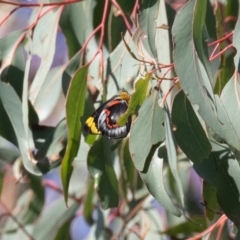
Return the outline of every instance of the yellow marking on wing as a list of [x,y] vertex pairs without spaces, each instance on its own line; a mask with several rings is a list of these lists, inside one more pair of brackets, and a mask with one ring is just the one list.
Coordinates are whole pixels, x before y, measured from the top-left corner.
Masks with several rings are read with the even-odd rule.
[[90,117],[86,120],[86,124],[90,129],[93,134],[101,134],[101,130],[100,132],[96,125],[94,121],[94,118],[92,117]]

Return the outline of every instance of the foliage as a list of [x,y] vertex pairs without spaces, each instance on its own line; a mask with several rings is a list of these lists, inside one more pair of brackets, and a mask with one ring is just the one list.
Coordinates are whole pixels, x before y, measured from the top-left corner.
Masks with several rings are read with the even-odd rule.
[[[190,0],[179,10],[175,11],[172,5],[162,0],[126,1],[122,0],[88,1],[73,0],[67,1],[12,2],[0,0],[0,55],[1,65],[0,98],[0,151],[1,229],[2,239],[148,239],[215,239],[240,238],[240,130],[239,126],[240,112],[240,88],[239,84],[240,34],[239,2],[235,0],[222,1]],[[95,108],[118,93],[122,87],[132,95],[127,112],[119,118],[118,124],[123,125],[131,114],[133,120],[129,136],[125,139],[115,140],[84,133],[81,128],[88,116],[92,114]]]

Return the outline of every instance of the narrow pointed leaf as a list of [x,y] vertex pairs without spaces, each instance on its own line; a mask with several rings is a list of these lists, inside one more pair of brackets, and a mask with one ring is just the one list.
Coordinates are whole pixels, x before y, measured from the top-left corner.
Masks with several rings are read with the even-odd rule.
[[198,112],[202,118],[211,129],[230,144],[237,149],[240,149],[240,140],[238,137],[217,96],[214,96],[212,86],[207,74],[197,55],[193,38],[193,28],[192,24],[193,20],[193,11],[195,4],[195,0],[191,0],[185,5],[178,14],[175,20],[173,28],[173,39],[175,47],[174,54],[175,69],[179,78],[180,84],[183,90],[192,104],[195,104],[199,107]]
[[210,155],[208,159],[205,159],[198,164],[194,164],[194,168],[199,175],[207,181],[214,185],[217,190],[217,195],[218,201],[220,205],[227,217],[231,219],[238,228],[240,227],[240,202],[239,198],[240,194],[240,167],[238,162],[228,147],[228,146],[211,141],[212,146],[213,150]]
[[189,101],[183,92],[184,91],[180,91],[176,96],[173,103],[172,114],[172,123],[176,129],[174,132],[177,142],[180,147],[189,159],[196,163],[208,157],[211,151],[211,146],[205,133]]
[[150,52],[155,59],[157,59],[157,52],[155,40],[156,34],[157,29],[156,20],[158,16],[159,5],[160,1],[156,0],[144,0],[143,3],[141,13],[139,17],[139,23],[140,27],[147,36],[147,41],[144,43],[147,44],[145,47],[149,47]]
[[71,176],[73,169],[72,163],[77,154],[79,147],[80,143],[81,131],[81,127],[82,127],[80,119],[84,112],[85,100],[87,82],[88,66],[86,66],[79,69],[74,76],[71,82],[67,97],[66,108],[66,113],[68,133],[68,139],[66,151],[63,160],[61,170],[61,175],[63,186],[65,200],[67,204],[68,188]]
[[112,159],[111,142],[107,138],[99,137],[92,147],[89,152],[88,159],[88,167],[90,174],[94,180],[94,187],[98,194],[103,209],[112,208],[118,206],[118,183],[116,175],[112,165]]
[[178,195],[176,196],[179,201],[179,205],[184,209],[184,198],[183,185],[181,180],[180,175],[178,168],[178,163],[176,147],[174,140],[174,138],[172,128],[170,117],[170,114],[166,104],[165,103],[164,109],[164,113],[165,119],[164,123],[166,131],[166,136],[165,143],[167,151],[168,161],[173,177],[177,187],[177,193]]
[[12,86],[1,81],[0,82],[0,97],[4,108],[10,120],[17,138],[19,150],[20,150],[24,165],[24,166],[27,170],[33,174],[37,175],[41,175],[41,173],[35,165],[36,163],[32,161],[34,159],[30,159],[31,152],[32,152],[34,148],[34,144],[32,136],[32,134],[29,128],[28,129],[28,135],[26,135],[25,128],[23,121],[22,105],[21,101],[14,90]]
[[167,210],[173,214],[177,216],[181,216],[181,213],[174,205],[171,199],[166,190],[164,185],[163,166],[163,161],[165,160],[158,158],[157,153],[154,148],[155,153],[147,162],[145,168],[143,172],[140,172],[140,174],[147,187],[149,191],[158,202]]
[[31,85],[29,97],[33,105],[36,99],[41,88],[45,80],[52,63],[54,57],[55,51],[57,33],[58,27],[58,23],[62,9],[61,7],[55,9],[55,11],[50,11],[39,19],[38,23],[35,28],[33,36],[33,53],[41,57],[41,63],[35,76],[32,85]]

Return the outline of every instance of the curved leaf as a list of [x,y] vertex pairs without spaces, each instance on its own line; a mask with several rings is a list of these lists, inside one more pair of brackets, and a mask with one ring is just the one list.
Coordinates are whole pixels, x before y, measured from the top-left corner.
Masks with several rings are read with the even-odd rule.
[[165,130],[163,126],[164,116],[163,111],[160,107],[158,103],[159,97],[159,92],[153,89],[151,96],[145,100],[139,111],[139,115],[136,120],[132,125],[129,143],[130,151],[135,167],[140,171],[144,170],[145,161],[151,150],[152,146],[163,141],[165,137]]
[[84,66],[78,70],[71,81],[67,97],[66,108],[66,113],[68,133],[68,139],[66,151],[63,160],[61,168],[61,174],[64,192],[65,200],[67,204],[68,189],[71,176],[73,169],[72,163],[74,159],[77,155],[80,143],[81,133],[81,129],[82,125],[80,119],[83,114],[84,110],[85,102],[85,98],[87,87],[87,82],[88,66]]
[[62,227],[69,219],[73,218],[74,215],[79,207],[79,203],[75,202],[72,200],[69,201],[69,207],[67,208],[62,197],[60,197],[47,207],[38,220],[34,227],[33,232],[34,239],[38,240],[53,239],[55,239],[54,238],[58,232],[60,227]]
[[28,127],[28,133],[26,136],[25,127],[23,121],[22,104],[17,94],[14,90],[11,85],[4,83],[0,80],[0,97],[3,105],[10,120],[17,138],[19,150],[20,150],[23,160],[24,166],[27,170],[33,174],[37,175],[41,175],[41,173],[37,167],[35,166],[36,162],[33,162],[30,156],[34,148],[34,144],[32,136],[32,133]]
[[174,132],[177,142],[180,147],[189,159],[195,163],[199,162],[205,158],[209,158],[208,157],[211,151],[211,146],[205,133],[190,103],[184,93],[181,90],[174,99],[172,111],[172,123],[174,124],[174,128],[177,128]]
[[159,5],[160,1],[158,0],[144,0],[142,6],[141,13],[139,16],[139,23],[140,27],[147,36],[146,40],[145,42],[143,38],[144,47],[149,50],[147,51],[152,54],[155,59],[157,59],[157,52],[155,40],[156,34],[157,29],[156,20],[158,16]]
[[227,217],[231,219],[239,229],[240,225],[240,168],[239,164],[232,153],[226,145],[221,144],[211,141],[212,146],[213,150],[210,155],[209,158],[205,159],[199,163],[194,163],[194,168],[199,175],[207,181],[214,185],[217,190],[217,196],[219,203]]
[[94,187],[96,190],[100,199],[103,210],[104,209],[116,207],[118,206],[118,183],[116,175],[112,165],[112,158],[111,143],[109,139],[99,136],[92,147],[89,152],[88,159],[88,168],[90,174],[94,180]]
[[33,38],[33,53],[41,57],[41,62],[33,81],[31,85],[29,94],[29,98],[34,105],[34,103],[43,84],[46,79],[46,77],[50,68],[51,67],[55,52],[56,40],[58,25],[58,23],[62,9],[61,7],[55,9],[55,11],[50,11],[40,18],[36,27],[34,31]]
[[172,202],[172,201],[166,190],[164,185],[163,166],[163,159],[160,159],[157,155],[157,150],[156,152],[154,148],[155,153],[151,159],[151,157],[147,160],[145,168],[143,172],[140,172],[140,174],[147,187],[149,191],[158,202],[163,205],[163,207],[167,209],[168,211],[177,216],[181,216],[181,212],[176,208]]
[[193,30],[192,21],[193,23],[193,11],[195,4],[195,0],[191,0],[180,11],[175,20],[173,28],[173,39],[175,47],[174,53],[175,69],[184,92],[192,104],[196,104],[199,108],[198,111],[201,117],[212,130],[227,141],[231,145],[237,149],[240,149],[240,141],[235,132],[218,97],[213,95],[213,92],[209,78],[198,57],[194,43],[192,34]]

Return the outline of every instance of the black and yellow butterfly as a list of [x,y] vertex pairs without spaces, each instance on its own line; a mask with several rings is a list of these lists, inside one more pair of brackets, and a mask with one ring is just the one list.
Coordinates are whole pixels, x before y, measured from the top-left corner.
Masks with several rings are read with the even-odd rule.
[[119,94],[113,97],[101,105],[92,115],[92,116],[87,119],[84,126],[84,131],[90,134],[94,134],[101,135],[111,138],[117,139],[126,137],[130,129],[131,123],[131,117],[130,115],[125,125],[119,126],[117,123],[118,118],[126,112],[128,108],[128,104],[130,99],[130,95],[123,89]]

